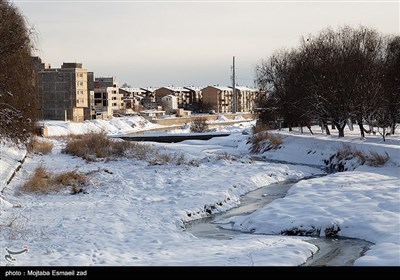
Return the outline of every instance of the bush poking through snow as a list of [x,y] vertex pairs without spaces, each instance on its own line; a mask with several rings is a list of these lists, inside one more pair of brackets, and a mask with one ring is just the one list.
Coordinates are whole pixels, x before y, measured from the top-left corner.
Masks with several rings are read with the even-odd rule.
[[49,141],[44,139],[40,139],[40,138],[36,136],[32,136],[28,145],[28,152],[38,154],[49,154],[51,153],[54,146],[52,142]]
[[[287,236],[321,236],[321,228],[318,228],[314,226],[306,227],[301,226],[299,227],[294,227],[290,229],[286,229],[281,231],[281,234]],[[338,225],[334,224],[334,225],[326,227],[324,230],[324,235],[327,237],[333,237],[337,236],[341,229]]]
[[75,171],[70,171],[58,173],[55,174],[48,171],[41,165],[36,168],[34,172],[27,181],[21,186],[21,190],[25,192],[42,193],[46,193],[60,190],[67,186],[73,186],[85,184],[87,182],[87,178],[85,175],[79,174]]
[[151,165],[164,165],[169,164],[182,165],[197,166],[199,165],[198,161],[187,159],[183,153],[170,153],[161,151],[158,148],[151,145],[135,142],[121,141],[108,138],[106,134],[102,133],[90,133],[83,136],[74,138],[67,141],[66,147],[65,147],[62,152],[81,157],[88,161],[96,161],[99,157],[107,160],[121,157],[125,157],[134,159],[147,161]]
[[206,118],[197,117],[199,118],[194,118],[191,123],[190,127],[190,131],[193,133],[199,133],[206,132],[208,131],[208,127],[207,120]]
[[255,134],[269,130],[271,128],[267,125],[263,124],[257,124],[252,126],[252,133]]
[[185,154],[181,153],[167,153],[157,152],[152,159],[148,161],[150,165],[154,166],[155,165],[166,165],[170,164],[181,165],[195,166],[198,167],[200,163],[196,160],[193,160],[195,159],[190,160],[186,158]]
[[61,152],[81,157],[88,161],[94,161],[98,158],[108,158],[119,157],[124,156],[126,152],[130,150],[135,146],[132,142],[120,141],[115,140],[111,139],[104,133],[88,133],[80,137],[76,137],[70,138],[67,142],[66,146]]
[[251,145],[250,150],[253,153],[261,153],[274,149],[278,149],[283,142],[282,138],[279,136],[266,132],[268,131],[263,131],[252,135],[250,141]]
[[359,165],[364,165],[364,164],[375,167],[384,166],[388,162],[390,158],[387,152],[383,155],[378,153],[374,151],[370,151],[369,155],[364,152],[353,147],[345,143],[338,151],[327,160],[324,161],[327,166],[332,170],[330,171],[336,171],[340,172],[355,169]]
[[374,167],[383,166],[388,162],[390,158],[388,153],[386,151],[384,156],[376,152],[372,151],[370,151],[370,154],[367,159],[367,164]]
[[216,159],[219,160],[236,161],[238,160],[238,156],[229,154],[226,152],[222,152],[224,153],[219,153],[216,155]]

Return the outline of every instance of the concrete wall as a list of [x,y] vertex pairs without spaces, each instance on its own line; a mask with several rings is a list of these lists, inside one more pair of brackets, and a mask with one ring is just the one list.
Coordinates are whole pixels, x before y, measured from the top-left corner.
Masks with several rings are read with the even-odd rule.
[[191,122],[193,118],[203,117],[207,119],[208,120],[217,120],[218,117],[222,115],[226,117],[228,119],[233,119],[237,116],[241,116],[245,119],[249,119],[257,117],[256,116],[256,114],[246,113],[241,114],[237,113],[239,114],[230,114],[210,115],[194,115],[187,117],[171,118],[161,119],[157,119],[149,120],[153,123],[163,125],[178,125]]

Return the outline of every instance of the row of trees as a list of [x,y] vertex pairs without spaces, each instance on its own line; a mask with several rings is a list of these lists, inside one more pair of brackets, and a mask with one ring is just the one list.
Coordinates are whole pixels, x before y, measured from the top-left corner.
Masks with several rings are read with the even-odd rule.
[[[338,129],[339,137],[343,137],[346,123],[355,122],[359,125],[362,137],[374,127],[390,128],[391,134],[395,132],[396,124],[399,120],[400,110],[400,36],[388,36],[366,27],[353,28],[345,25],[337,30],[325,29],[316,36],[303,37],[298,48],[291,50],[282,50],[275,53],[268,59],[261,62],[256,69],[257,74],[256,81],[261,90],[269,93],[258,101],[260,106],[265,109],[259,118],[264,122],[276,121],[277,118],[283,118],[290,130],[293,125],[310,126],[311,121],[317,120],[322,123],[328,135],[330,133],[328,125],[329,121]],[[370,130],[363,127],[364,122],[370,125]]]
[[6,139],[10,139],[16,142],[24,142],[35,129],[38,111],[37,97],[35,85],[34,64],[32,56],[33,45],[32,42],[32,32],[28,27],[24,18],[15,6],[6,0],[0,0],[0,137],[0,141]]

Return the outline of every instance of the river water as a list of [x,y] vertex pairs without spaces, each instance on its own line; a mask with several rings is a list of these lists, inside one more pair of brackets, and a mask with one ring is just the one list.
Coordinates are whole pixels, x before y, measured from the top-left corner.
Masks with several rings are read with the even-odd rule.
[[[223,239],[232,239],[235,235],[252,234],[251,233],[225,229],[220,226],[223,220],[236,216],[248,215],[256,210],[265,206],[278,198],[284,197],[288,190],[298,181],[286,181],[280,183],[269,185],[250,192],[241,197],[239,206],[222,213],[212,215],[208,217],[190,222],[186,224],[186,230],[200,238]],[[318,246],[319,250],[302,265],[307,266],[349,266],[353,265],[355,260],[362,256],[372,244],[364,240],[344,237],[313,237],[306,241]]]

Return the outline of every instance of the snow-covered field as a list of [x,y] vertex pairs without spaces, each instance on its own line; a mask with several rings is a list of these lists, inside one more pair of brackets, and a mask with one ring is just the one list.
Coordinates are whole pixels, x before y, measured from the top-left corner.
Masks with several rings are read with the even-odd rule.
[[[173,165],[149,166],[147,162],[128,159],[87,163],[82,159],[59,153],[64,143],[52,138],[55,148],[51,155],[29,155],[21,169],[0,197],[1,256],[6,255],[5,248],[17,251],[27,244],[29,253],[16,255],[14,265],[244,265],[300,265],[318,249],[305,241],[309,238],[263,235],[241,235],[229,240],[217,240],[197,238],[183,229],[183,222],[206,216],[207,211],[222,211],[237,205],[240,195],[256,188],[279,181],[321,173],[320,169],[300,165],[276,164],[251,160],[248,152],[247,135],[241,134],[242,130],[254,124],[250,122],[225,127],[222,131],[231,131],[231,136],[215,138],[207,141],[194,140],[173,144],[154,144],[172,152],[184,152],[189,157],[199,161],[199,166]],[[364,150],[386,151],[392,159],[386,166],[378,168],[362,166],[355,170],[300,182],[290,189],[288,196],[278,200],[246,217],[233,217],[234,228],[249,231],[276,233],[294,226],[319,227],[323,230],[326,226],[335,225],[341,228],[340,235],[365,239],[376,243],[365,256],[356,261],[356,265],[400,265],[400,189],[399,185],[400,139],[396,135],[383,144],[378,136],[360,140],[356,132],[340,140],[335,136],[301,134],[282,131],[284,143],[282,149],[264,154],[268,158],[306,164],[320,165],[345,142]],[[76,170],[89,175],[90,183],[86,188],[87,194],[70,195],[69,190],[50,194],[22,194],[17,189],[40,163],[51,171]],[[77,127],[70,133],[80,133],[93,129],[73,124],[63,124],[63,128]],[[110,134],[127,133],[127,129],[118,129],[111,125]],[[55,123],[49,131],[62,130]],[[8,265],[2,257],[0,265]]]

